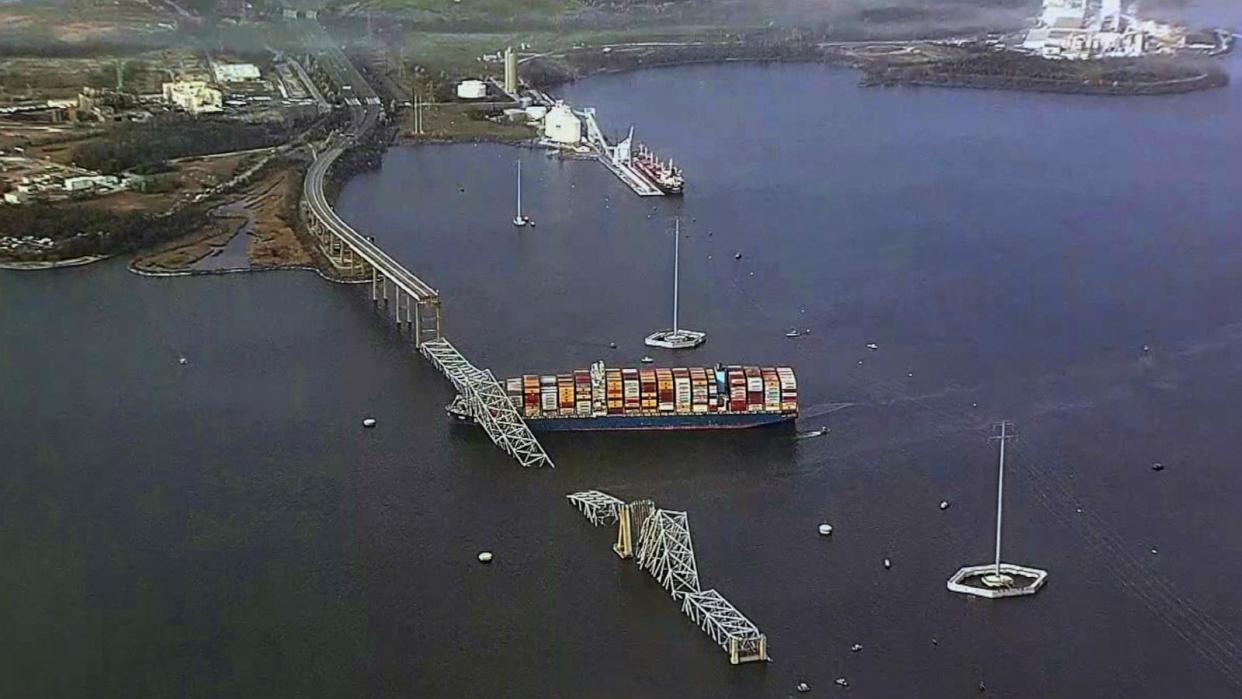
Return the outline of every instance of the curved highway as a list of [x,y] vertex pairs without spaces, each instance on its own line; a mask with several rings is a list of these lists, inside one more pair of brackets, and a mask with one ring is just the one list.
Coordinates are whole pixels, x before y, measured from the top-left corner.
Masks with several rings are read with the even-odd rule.
[[350,126],[347,133],[330,135],[326,149],[318,155],[308,170],[304,181],[303,196],[314,216],[362,259],[407,294],[419,301],[437,298],[438,292],[394,260],[385,252],[342,220],[329,205],[324,192],[324,181],[327,173],[337,158],[375,127],[383,113],[380,100],[362,76],[342,52],[334,46],[327,46],[319,55],[320,64],[336,84],[350,111]]

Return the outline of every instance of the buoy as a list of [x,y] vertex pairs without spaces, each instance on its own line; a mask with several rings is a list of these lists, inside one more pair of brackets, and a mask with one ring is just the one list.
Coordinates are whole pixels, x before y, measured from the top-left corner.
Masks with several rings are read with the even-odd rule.
[[615,349],[617,348],[617,344],[614,342],[610,342],[609,345],[610,348]]
[[1149,352],[1150,350],[1149,346],[1145,343],[1142,347],[1142,351],[1145,352]]
[[944,510],[949,509],[947,508],[951,505],[950,504],[947,500],[942,500],[939,504],[939,509],[943,511]]
[[363,426],[367,428],[371,428],[376,426],[377,422],[375,418],[368,417],[363,420]]
[[884,568],[886,569],[890,569],[891,567],[891,563],[890,559],[886,558],[885,558],[883,562]]
[[186,357],[183,356],[179,358],[179,364],[184,365],[188,364],[188,361]]
[[805,693],[810,691],[810,688],[808,684],[804,682],[801,682],[796,685],[796,690],[800,693]]
[[818,527],[818,531],[820,535],[826,536],[830,536],[833,531],[833,527],[829,524],[825,523],[821,523]]
[[738,252],[734,255],[735,260],[739,260],[742,259],[742,253]]
[[491,562],[493,558],[493,554],[488,551],[484,551],[479,553],[477,557],[480,562],[485,564]]
[[938,646],[938,639],[934,637],[931,640],[933,646]]
[[978,407],[978,403],[976,402],[972,402],[972,407]]
[[851,653],[852,652],[859,652],[861,651],[863,647],[861,644],[856,643],[850,646]]
[[749,276],[753,277],[754,276],[754,272],[752,270],[749,274]]
[[913,372],[908,372],[908,377],[912,377],[914,376]]
[[862,364],[863,366],[863,360],[859,359],[861,360],[858,360],[857,364],[861,366]]

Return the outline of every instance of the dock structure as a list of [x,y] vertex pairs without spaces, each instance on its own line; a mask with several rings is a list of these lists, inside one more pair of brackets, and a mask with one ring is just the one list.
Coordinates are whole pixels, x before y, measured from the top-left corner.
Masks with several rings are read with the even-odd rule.
[[657,187],[643,175],[630,166],[630,147],[632,143],[632,130],[628,137],[616,145],[610,145],[600,129],[595,118],[595,109],[587,108],[580,113],[586,124],[586,137],[589,144],[597,153],[597,160],[640,196],[665,196],[664,192]]
[[372,239],[359,233],[339,217],[328,202],[324,189],[324,179],[336,160],[385,117],[379,98],[336,45],[324,40],[317,22],[306,22],[308,43],[318,43],[319,65],[340,90],[350,95],[344,101],[350,111],[350,125],[344,133],[330,135],[325,148],[316,155],[304,179],[301,209],[304,221],[339,275],[364,284],[369,278],[371,301],[394,318],[399,329],[409,329],[416,350],[445,375],[460,393],[454,403],[458,413],[468,415],[478,421],[493,442],[525,467],[553,467],[552,462],[491,372],[474,366],[444,336],[440,293],[381,250]]
[[[618,526],[618,542],[614,549],[622,558],[632,558],[679,602],[683,613],[693,621],[728,654],[730,663],[735,664],[769,660],[766,635],[715,589],[701,589],[687,512],[658,509],[652,500],[640,500],[628,503],[597,489],[569,494],[567,498],[596,526],[616,522]],[[636,546],[634,534],[637,527],[638,533]]]

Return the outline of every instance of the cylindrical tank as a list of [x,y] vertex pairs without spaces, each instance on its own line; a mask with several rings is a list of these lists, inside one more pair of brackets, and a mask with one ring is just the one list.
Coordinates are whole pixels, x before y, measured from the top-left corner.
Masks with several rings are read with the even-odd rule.
[[458,98],[465,99],[481,99],[486,97],[487,91],[486,85],[482,80],[463,80],[457,87],[456,91]]
[[558,104],[546,113],[545,120],[545,136],[555,142],[569,144],[578,144],[582,138],[582,124],[579,118],[574,114],[570,108],[562,104]]

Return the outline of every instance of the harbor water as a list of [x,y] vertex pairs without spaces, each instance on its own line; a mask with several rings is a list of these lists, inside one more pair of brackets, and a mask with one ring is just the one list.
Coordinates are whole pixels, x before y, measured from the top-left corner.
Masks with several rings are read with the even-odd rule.
[[[6,592],[0,604],[0,696],[790,696],[799,681],[826,693],[841,676],[859,697],[962,697],[984,682],[990,696],[1236,697],[1242,686],[1242,614],[1228,582],[1242,575],[1235,401],[1242,384],[1242,221],[1239,58],[1229,57],[1230,88],[1180,97],[1116,99],[976,91],[858,88],[856,72],[814,65],[685,67],[603,77],[564,88],[566,100],[599,108],[603,127],[618,136],[635,123],[639,139],[686,170],[685,198],[638,198],[601,166],[493,144],[393,148],[379,170],[353,177],[339,197],[340,214],[444,295],[446,335],[471,359],[501,376],[568,371],[601,359],[613,366],[737,363],[795,366],[803,414],[797,429],[831,428],[823,437],[800,439],[781,429],[687,434],[552,434],[542,439],[558,468],[525,472],[472,429],[451,425],[443,410],[453,391],[371,307],[365,291],[297,272],[153,280],[128,274],[120,260],[50,273],[0,274],[0,568]],[[591,488],[688,512],[703,587],[718,590],[768,634],[773,663],[734,667],[652,579],[610,551],[615,532],[590,527],[563,495]],[[957,567],[991,560],[996,455],[989,425],[1001,417],[1017,424],[1007,477],[1005,560],[1050,570],[1049,584],[1034,598],[994,602],[952,595],[944,583]],[[670,323],[672,219],[681,216],[681,324],[709,333],[704,346],[678,355],[643,347],[644,336]],[[524,210],[538,227],[512,227],[513,160],[522,159]]]

